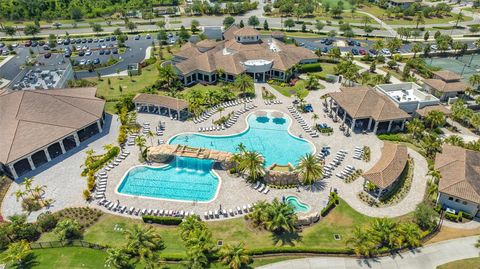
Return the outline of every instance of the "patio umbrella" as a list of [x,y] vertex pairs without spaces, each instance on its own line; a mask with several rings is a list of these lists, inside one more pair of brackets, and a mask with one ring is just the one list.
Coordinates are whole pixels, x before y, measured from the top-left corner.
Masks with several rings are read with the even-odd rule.
[[276,111],[272,112],[272,116],[275,118],[283,118],[284,116],[285,115],[281,112]]
[[268,113],[266,111],[260,110],[261,111],[256,111],[255,114],[257,116],[261,116],[259,117],[263,116],[266,116]]

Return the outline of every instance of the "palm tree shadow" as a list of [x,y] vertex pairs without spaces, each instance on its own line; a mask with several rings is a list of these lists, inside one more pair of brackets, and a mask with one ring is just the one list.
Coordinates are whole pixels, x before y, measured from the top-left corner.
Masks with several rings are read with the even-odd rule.
[[320,180],[313,183],[314,184],[305,187],[305,188],[307,191],[316,192],[320,192],[325,190],[327,186],[327,182],[323,180]]
[[276,245],[280,244],[280,246],[284,246],[287,245],[291,246],[295,246],[295,243],[301,242],[302,238],[298,231],[293,231],[293,232],[273,233],[271,235],[274,245]]

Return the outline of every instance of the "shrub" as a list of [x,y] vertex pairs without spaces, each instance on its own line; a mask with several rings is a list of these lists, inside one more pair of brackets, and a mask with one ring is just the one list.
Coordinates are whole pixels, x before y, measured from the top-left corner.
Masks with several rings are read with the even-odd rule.
[[96,171],[101,167],[107,162],[111,160],[115,157],[120,153],[120,148],[117,146],[111,149],[98,160],[91,163],[82,173],[82,175],[86,175],[89,171]]
[[149,215],[146,215],[142,216],[143,221],[147,223],[155,223],[165,225],[178,225],[182,222],[182,218],[176,217],[162,217]]
[[324,217],[337,205],[339,204],[339,200],[338,196],[335,192],[331,192],[330,194],[330,198],[328,203],[326,207],[321,210],[321,216]]
[[462,211],[459,212],[463,215],[461,216],[466,219],[471,220],[473,219],[473,215],[470,214],[466,212]]
[[445,218],[451,221],[458,222],[459,220],[459,216],[455,214],[446,212],[445,214]]
[[414,217],[415,221],[423,230],[427,230],[433,228],[436,224],[437,216],[439,215],[435,211],[431,206],[424,202],[418,204],[414,212]]
[[290,247],[286,248],[280,247],[268,247],[252,249],[246,252],[250,255],[275,254],[278,253],[305,253],[328,254],[351,254],[352,250],[347,249],[331,248],[319,248],[299,247]]
[[301,73],[318,72],[322,71],[322,68],[320,63],[311,63],[309,64],[304,64],[300,66],[299,70]]
[[40,214],[37,218],[37,224],[39,228],[42,232],[47,232],[55,228],[56,225],[58,221],[58,219],[54,214],[50,214],[52,213],[48,211],[47,212]]

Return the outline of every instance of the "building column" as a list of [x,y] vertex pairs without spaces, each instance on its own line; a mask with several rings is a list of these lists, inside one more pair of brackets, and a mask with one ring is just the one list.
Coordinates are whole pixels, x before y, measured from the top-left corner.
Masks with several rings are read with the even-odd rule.
[[376,134],[378,130],[378,128],[379,122],[377,121],[375,121],[374,130],[372,131]]
[[159,106],[157,106],[159,116],[161,113],[161,107]]
[[66,152],[63,142],[63,140],[61,140],[60,139],[59,144],[61,148],[62,154],[65,154]]
[[[333,100],[331,97],[329,100],[330,108],[331,111],[333,105],[332,102],[333,104]],[[338,105],[337,104],[337,106],[338,106]]]
[[347,115],[346,111],[344,111],[343,119],[342,120],[344,124],[346,120],[346,115]]
[[168,107],[169,117],[171,117],[171,109],[169,108]]
[[406,120],[407,119],[403,119],[401,127],[401,131],[403,131],[405,126]]
[[367,130],[370,130],[372,122],[372,118],[369,118],[369,120]]
[[97,123],[97,128],[98,126],[99,133],[102,133],[103,129],[99,120],[95,123]]
[[48,151],[48,148],[45,148],[44,151],[45,154],[48,162],[52,161],[51,160],[51,158]]
[[13,164],[9,164],[8,166],[11,173],[14,179],[17,178],[18,178],[18,176],[14,167]]
[[356,119],[352,119],[351,127],[350,127],[352,131],[353,131],[355,127]]
[[388,132],[392,131],[391,130],[391,128],[393,121],[391,120],[390,119],[387,131]]
[[74,135],[75,142],[77,147],[80,145],[80,141],[79,138],[78,133],[75,132]]
[[35,168],[36,168],[32,159],[31,156],[28,156],[27,159],[30,165],[31,169],[31,170],[35,170]]

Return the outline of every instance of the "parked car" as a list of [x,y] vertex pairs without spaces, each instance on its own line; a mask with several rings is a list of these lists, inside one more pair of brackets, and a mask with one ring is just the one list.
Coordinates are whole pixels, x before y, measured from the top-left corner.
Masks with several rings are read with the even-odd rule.
[[105,39],[101,38],[100,37],[99,42],[105,42]]
[[101,59],[97,58],[93,60],[93,64],[100,64],[100,60]]
[[134,40],[139,40],[140,39],[140,35],[135,35]]
[[367,53],[365,49],[361,48],[359,50],[359,54],[362,55],[366,55]]
[[50,47],[48,45],[44,45],[43,48],[45,50],[50,50]]
[[48,59],[49,58],[50,58],[52,54],[49,52],[44,54],[44,58]]
[[87,41],[87,43],[92,43],[93,41],[93,39],[92,38],[88,38]]
[[374,49],[369,49],[369,53],[373,55],[377,55],[379,53]]
[[352,48],[351,51],[353,55],[359,55],[359,53],[358,49],[354,48]]
[[111,39],[111,41],[116,41],[117,40],[116,36],[112,36]]
[[108,42],[112,39],[110,37],[106,37],[105,40],[106,41]]
[[390,56],[391,54],[390,50],[385,48],[381,50],[382,54],[386,56]]
[[149,34],[147,34],[146,37],[146,39],[151,39],[151,35]]
[[78,56],[80,56],[80,57],[85,55],[85,52],[81,50],[81,51],[78,52]]
[[30,40],[29,40],[25,42],[24,45],[26,47],[30,47],[32,45],[32,41]]
[[327,48],[329,47],[322,47],[321,52],[323,53],[327,53],[329,49]]
[[111,54],[111,50],[107,49],[106,51],[105,49],[105,55],[110,55]]
[[87,50],[85,53],[85,56],[89,56],[92,55],[92,51],[91,50]]
[[117,48],[113,48],[112,50],[112,54],[118,54],[118,49]]
[[33,47],[37,47],[38,46],[38,42],[34,41],[31,43],[32,48]]
[[42,40],[38,42],[39,47],[40,46],[44,46],[45,45],[45,41]]
[[359,41],[355,40],[353,41],[355,46],[361,46],[361,43]]
[[6,45],[5,44],[0,42],[0,48],[2,48]]
[[431,50],[437,50],[438,48],[436,44],[433,44],[430,46]]
[[355,45],[354,41],[349,39],[349,40],[346,41],[348,46],[354,46]]

